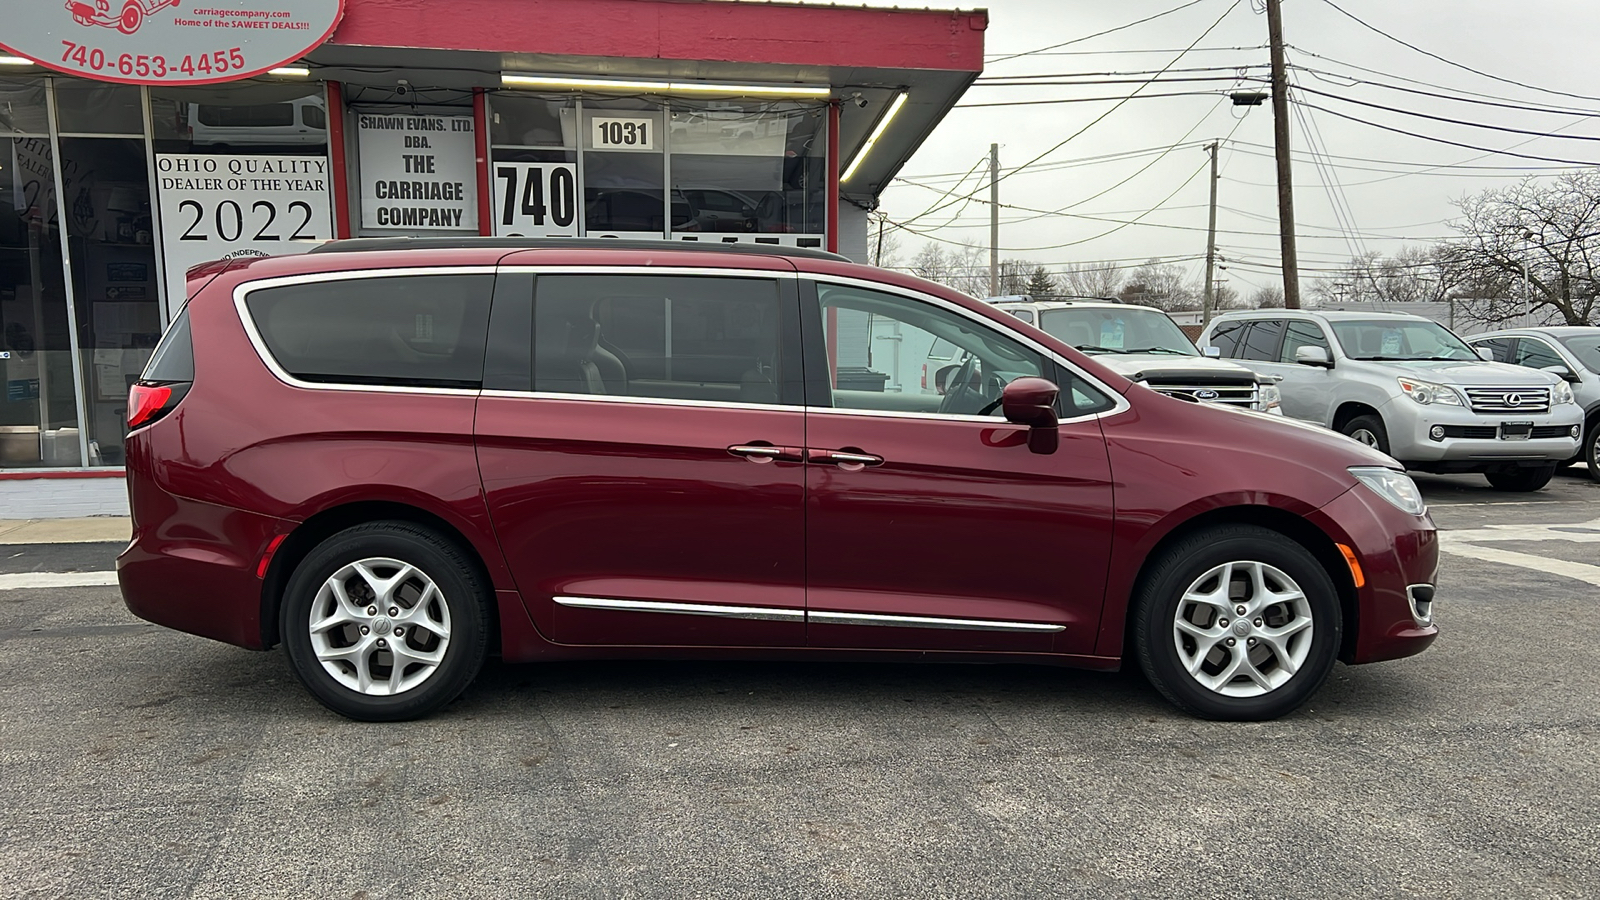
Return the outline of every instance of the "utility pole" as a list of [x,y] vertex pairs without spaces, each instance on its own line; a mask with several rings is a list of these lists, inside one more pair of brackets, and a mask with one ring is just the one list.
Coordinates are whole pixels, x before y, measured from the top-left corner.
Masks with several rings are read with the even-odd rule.
[[1299,282],[1292,195],[1286,65],[1285,61],[1280,0],[1265,0],[1269,31],[1272,103],[1273,107],[1283,282],[1286,309],[1300,309]]
[[989,290],[990,296],[1000,296],[999,277],[999,199],[998,176],[999,170],[998,143],[992,143],[990,153],[990,257]]
[[1218,164],[1217,160],[1218,142],[1214,141],[1206,147],[1210,154],[1210,192],[1208,226],[1208,234],[1203,301],[1203,325],[1209,325],[1214,309],[1213,270],[1215,259],[1216,216],[1217,204]]

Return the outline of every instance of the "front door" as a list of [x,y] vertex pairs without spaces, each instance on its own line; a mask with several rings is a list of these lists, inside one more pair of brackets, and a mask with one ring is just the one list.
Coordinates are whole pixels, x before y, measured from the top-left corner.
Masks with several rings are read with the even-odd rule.
[[[808,342],[808,380],[806,521],[808,642],[817,647],[925,650],[968,649],[1015,652],[1091,653],[1103,604],[1113,518],[1109,460],[1096,413],[1115,401],[1014,337],[945,302],[820,280],[802,287]],[[1023,428],[1003,421],[997,403],[1002,385],[1025,374],[1052,378],[1063,388],[1066,415],[1055,454],[1030,453]],[[924,388],[918,376],[926,364],[932,374]],[[952,358],[930,360],[930,350]]]
[[524,336],[532,352],[508,367],[492,352],[490,365],[522,376],[526,389],[485,391],[477,415],[479,459],[490,514],[519,591],[540,631],[557,643],[623,645],[804,646],[804,418],[798,349],[798,303],[793,275],[755,272],[739,277],[621,273],[536,274],[531,315],[497,292],[494,342],[504,347],[510,334]]

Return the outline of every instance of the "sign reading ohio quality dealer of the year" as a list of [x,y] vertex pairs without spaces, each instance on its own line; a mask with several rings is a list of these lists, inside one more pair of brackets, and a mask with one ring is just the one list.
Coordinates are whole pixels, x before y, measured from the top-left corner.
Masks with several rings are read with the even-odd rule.
[[417,231],[478,231],[476,147],[473,118],[414,114],[360,114],[358,118],[362,219],[363,228]]
[[282,255],[305,252],[332,237],[328,161],[324,156],[160,154],[156,156],[163,256],[170,284],[177,283],[188,268],[203,262],[226,257]]
[[325,41],[336,27],[343,13],[344,0],[32,0],[8,0],[0,37],[0,48],[54,70],[93,79],[134,84],[205,84],[232,81],[256,75],[300,58]]

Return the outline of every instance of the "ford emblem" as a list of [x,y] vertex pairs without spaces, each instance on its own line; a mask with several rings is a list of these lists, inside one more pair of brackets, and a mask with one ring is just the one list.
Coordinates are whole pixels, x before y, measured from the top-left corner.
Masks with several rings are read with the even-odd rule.
[[1203,401],[1213,401],[1219,399],[1220,395],[1216,390],[1208,389],[1201,389],[1194,392],[1193,396],[1197,399]]

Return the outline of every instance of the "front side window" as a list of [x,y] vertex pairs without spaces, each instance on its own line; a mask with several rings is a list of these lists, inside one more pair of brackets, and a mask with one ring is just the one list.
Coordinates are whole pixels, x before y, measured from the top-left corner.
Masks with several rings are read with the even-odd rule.
[[1135,307],[1109,309],[1093,307],[1045,310],[1041,315],[1041,328],[1069,345],[1089,354],[1160,354],[1180,356],[1197,356],[1195,348],[1176,323],[1159,311]]
[[826,338],[832,408],[838,408],[974,416],[1001,416],[1000,399],[1004,386],[1019,377],[1030,376],[1058,379],[1067,415],[1080,414],[1110,407],[1108,399],[1012,337],[962,315],[921,300],[856,287],[818,283],[817,296]]
[[1436,322],[1420,320],[1392,319],[1388,320],[1347,320],[1334,322],[1331,327],[1346,355],[1356,359],[1384,361],[1397,360],[1477,360],[1477,354],[1458,337]]
[[1296,355],[1299,348],[1309,346],[1322,348],[1331,357],[1331,349],[1328,341],[1321,328],[1313,322],[1288,322],[1279,361],[1286,363],[1296,363]]
[[247,296],[246,307],[269,353],[288,374],[303,381],[346,384],[460,388],[480,387],[493,276],[443,274],[349,279],[258,289]]
[[1487,348],[1493,353],[1493,361],[1500,362],[1511,362],[1511,346],[1514,339],[1508,338],[1495,338],[1473,342],[1474,348]]
[[1566,367],[1567,364],[1553,348],[1539,340],[1524,337],[1519,339],[1514,360],[1515,364],[1538,369],[1554,366]]
[[781,303],[776,282],[767,279],[634,275],[550,275],[537,278],[534,313],[534,391],[712,402],[778,404],[786,376],[798,384],[798,372],[786,372],[781,354]]
[[1578,360],[1582,366],[1591,372],[1600,373],[1600,334],[1594,334],[1562,338],[1562,343]]
[[1281,337],[1285,324],[1284,320],[1259,320],[1251,323],[1250,327],[1243,337],[1236,355],[1242,359],[1258,361],[1277,361]]

